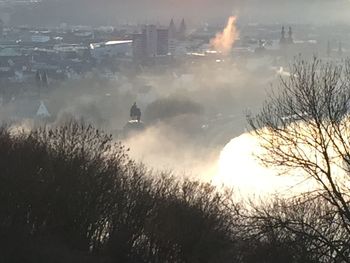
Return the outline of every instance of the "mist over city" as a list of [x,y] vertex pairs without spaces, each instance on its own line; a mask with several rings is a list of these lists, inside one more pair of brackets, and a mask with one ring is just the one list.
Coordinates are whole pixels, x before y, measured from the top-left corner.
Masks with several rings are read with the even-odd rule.
[[0,7],[0,262],[104,262],[156,263],[167,262],[236,262],[240,263],[271,262],[350,262],[350,201],[349,197],[350,137],[349,113],[350,97],[350,1],[346,0],[245,0],[128,0],[42,0],[32,1],[2,0]]

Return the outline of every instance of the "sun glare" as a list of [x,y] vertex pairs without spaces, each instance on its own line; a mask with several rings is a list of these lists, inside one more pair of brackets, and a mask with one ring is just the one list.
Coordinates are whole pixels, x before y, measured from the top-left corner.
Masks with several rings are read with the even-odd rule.
[[279,175],[278,171],[272,168],[268,168],[262,165],[258,158],[259,154],[263,154],[263,150],[259,145],[259,139],[248,132],[232,140],[224,148],[221,153],[218,166],[218,172],[212,181],[216,185],[236,188],[242,195],[257,196],[263,196],[277,193],[283,195],[289,195],[295,191],[294,187],[300,183],[300,178],[288,175]]

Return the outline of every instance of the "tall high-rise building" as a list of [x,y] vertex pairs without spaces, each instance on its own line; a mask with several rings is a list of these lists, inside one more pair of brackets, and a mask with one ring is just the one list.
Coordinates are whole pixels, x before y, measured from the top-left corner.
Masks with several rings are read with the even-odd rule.
[[163,56],[168,55],[169,51],[169,29],[162,29],[158,28],[154,25],[147,25],[142,29],[142,33],[133,34],[133,53],[134,61],[139,62],[145,63],[150,62],[152,58],[156,58],[158,56]]
[[143,30],[143,34],[145,34],[146,40],[146,54],[148,58],[155,57],[157,56],[157,43],[158,39],[157,32],[157,27],[154,25],[146,25]]
[[132,43],[133,57],[135,62],[141,62],[145,60],[147,56],[147,42],[146,37],[144,33],[137,33],[133,34],[133,45]]
[[162,55],[160,56],[167,55],[169,52],[169,30],[167,29],[157,29],[157,55]]

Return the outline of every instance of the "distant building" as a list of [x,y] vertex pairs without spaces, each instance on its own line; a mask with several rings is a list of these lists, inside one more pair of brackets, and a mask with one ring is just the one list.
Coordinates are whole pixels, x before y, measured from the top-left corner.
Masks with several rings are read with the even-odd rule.
[[142,29],[142,33],[133,34],[133,42],[132,46],[133,54],[134,61],[138,63],[145,63],[150,62],[155,59],[159,56],[164,56],[168,55],[169,51],[169,29],[162,29],[158,28],[154,25],[147,25]]
[[47,108],[43,101],[40,101],[40,105],[36,113],[36,117],[44,119],[47,118],[51,117],[51,115],[47,109]]
[[[30,56],[27,55],[22,53],[21,48],[17,46],[8,46],[6,47],[0,47],[0,78],[14,78],[16,77],[16,73],[17,71],[20,75],[22,73],[19,73],[25,69],[23,68],[28,68],[30,64]],[[18,74],[19,78],[21,77]]]
[[110,58],[125,57],[131,54],[133,41],[131,40],[123,40],[121,41],[110,41],[98,43],[94,43],[90,44],[90,48],[91,56],[99,61],[100,61],[106,58]]
[[4,21],[3,23],[2,19],[0,19],[0,39],[2,37],[3,33],[4,25]]
[[31,42],[36,43],[45,43],[49,42],[51,38],[49,37],[51,36],[44,35],[34,34],[36,35],[32,35],[31,38]]
[[172,40],[176,39],[179,40],[185,40],[187,35],[187,26],[184,18],[183,18],[180,25],[179,29],[177,30],[176,26],[173,19],[171,19],[168,29],[169,31],[169,39]]
[[280,41],[280,45],[285,45],[286,43],[285,31],[285,27],[283,26],[282,25],[281,36]]
[[157,55],[161,56],[168,55],[169,51],[169,30],[167,29],[157,29]]
[[288,37],[286,37],[286,33],[285,28],[286,27],[282,26],[280,42],[280,46],[283,46],[281,47],[288,45],[294,44],[293,34],[292,27],[289,27],[288,33]]
[[168,52],[172,55],[174,55],[176,51],[177,39],[177,31],[176,26],[173,19],[172,18],[169,26],[168,29]]
[[136,33],[132,35],[133,42],[132,43],[132,48],[133,58],[135,62],[144,62],[147,57],[147,41],[146,37],[144,33]]
[[184,40],[186,38],[187,32],[187,28],[186,24],[185,19],[182,19],[179,30],[178,34],[178,38],[181,40]]
[[265,46],[265,42],[263,40],[259,40],[259,44],[257,48],[255,49],[255,53],[258,54],[263,54],[266,50]]
[[175,39],[173,39],[169,38],[168,45],[168,53],[173,56],[173,54],[174,56],[178,47],[178,41]]
[[156,57],[157,55],[157,50],[158,36],[157,27],[154,25],[146,25],[143,30],[143,34],[145,34],[146,38],[146,54],[148,58]]
[[173,19],[172,18],[168,29],[169,31],[169,39],[176,39],[177,35],[177,30]]
[[342,43],[340,40],[338,47],[338,56],[341,57],[343,56],[343,50]]
[[293,34],[292,27],[289,27],[288,35],[287,42],[289,44],[294,44]]

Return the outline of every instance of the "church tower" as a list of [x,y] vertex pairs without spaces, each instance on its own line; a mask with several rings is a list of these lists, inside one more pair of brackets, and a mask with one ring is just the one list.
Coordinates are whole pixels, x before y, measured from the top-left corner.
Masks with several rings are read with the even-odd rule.
[[4,23],[0,17],[0,38],[1,38],[3,34],[4,24]]
[[342,43],[340,40],[338,48],[338,56],[341,57],[343,56],[343,50]]
[[286,43],[285,32],[285,28],[286,27],[282,26],[281,35],[280,41],[280,45],[285,45]]
[[187,28],[186,24],[185,19],[182,19],[179,30],[179,39],[183,40],[184,39],[186,38]]
[[293,33],[291,25],[289,28],[288,35],[287,43],[289,44],[293,44],[294,42],[293,37]]
[[175,39],[177,34],[177,30],[173,19],[172,18],[168,29],[169,33],[169,39]]

